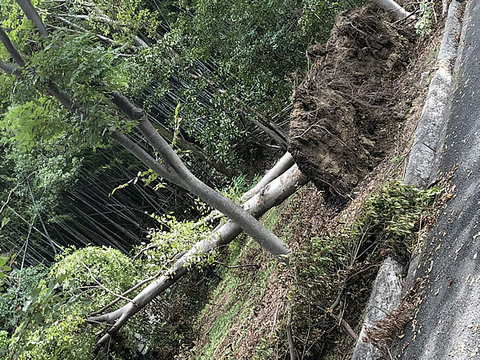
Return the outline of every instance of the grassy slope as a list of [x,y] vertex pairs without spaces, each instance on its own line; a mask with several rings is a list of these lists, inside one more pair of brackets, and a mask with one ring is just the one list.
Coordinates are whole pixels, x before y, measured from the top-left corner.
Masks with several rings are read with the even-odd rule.
[[[271,328],[266,327],[266,323],[274,321],[270,313],[264,311],[265,307],[269,303],[277,306],[286,293],[286,288],[278,284],[278,277],[282,270],[276,261],[249,238],[244,237],[230,246],[228,259],[223,262],[229,266],[221,265],[217,267],[217,271],[222,279],[215,290],[211,293],[209,301],[196,320],[196,326],[199,336],[195,347],[181,357],[193,359],[240,359],[239,355],[244,349],[246,343],[251,343],[251,336],[254,331],[257,338],[267,339],[269,335],[273,335]],[[269,228],[273,230],[279,219],[279,207],[269,211],[264,217],[263,223]],[[284,236],[288,234],[288,227],[285,227]],[[254,325],[261,321],[258,330]],[[288,202],[283,205],[288,206]]]

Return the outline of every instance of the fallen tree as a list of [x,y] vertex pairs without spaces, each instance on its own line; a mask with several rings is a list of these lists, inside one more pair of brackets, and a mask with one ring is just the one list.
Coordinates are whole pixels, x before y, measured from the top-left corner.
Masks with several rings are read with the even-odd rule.
[[[188,265],[192,264],[192,261],[200,255],[207,253],[217,247],[228,244],[242,232],[242,228],[231,220],[226,223],[215,230],[207,240],[200,241],[196,244],[186,253],[177,260],[171,268],[144,289],[125,305],[109,313],[91,317],[86,321],[92,324],[106,323],[111,325],[102,337],[97,344],[97,350],[108,344],[113,334],[119,331],[126,322],[156,297],[167,289],[179,279],[186,274]],[[243,209],[252,215],[253,217],[258,218],[272,207],[278,205],[286,199],[307,182],[307,178],[303,175],[295,164],[290,169],[265,186],[254,196],[243,205]]]
[[[103,129],[112,139],[123,146],[149,168],[153,170],[157,175],[181,187],[197,196],[206,203],[227,216],[241,226],[252,238],[273,255],[288,255],[288,250],[280,239],[262,225],[252,216],[228,198],[213,189],[194,176],[167,142],[158,132],[148,119],[148,115],[143,109],[138,107],[118,91],[110,91],[105,95],[105,100],[110,102],[125,118],[136,123],[139,130],[149,145],[153,147],[161,158],[158,160],[148,153],[136,142],[127,136],[119,129]],[[81,119],[92,118],[88,107],[83,106],[81,100],[74,99],[60,89],[51,79],[47,81],[47,92],[56,99],[67,109],[73,113],[79,115]],[[15,73],[7,66],[2,67],[7,73],[12,73],[22,80],[28,80],[24,73],[30,73],[35,75],[35,69],[27,67],[24,59],[11,42],[5,31],[0,26],[0,40],[19,68],[20,73]],[[45,35],[43,31],[45,27],[40,16],[28,0],[18,2],[29,19],[33,19],[34,24],[41,35]],[[90,119],[90,126],[95,130],[96,119]],[[46,92],[42,89],[36,89],[42,92]]]
[[[293,156],[287,151],[276,163],[263,177],[259,182],[241,196],[240,203],[244,203],[250,199],[263,189],[265,186],[283,174],[292,167],[295,163]],[[214,210],[206,217],[202,219],[201,223],[207,223],[220,218],[224,216],[220,211]]]
[[251,189],[244,193],[240,200],[241,202],[245,202],[258,193],[264,187],[269,183],[281,175],[294,165],[295,161],[292,155],[287,151],[277,162],[273,168],[269,170],[261,180]]

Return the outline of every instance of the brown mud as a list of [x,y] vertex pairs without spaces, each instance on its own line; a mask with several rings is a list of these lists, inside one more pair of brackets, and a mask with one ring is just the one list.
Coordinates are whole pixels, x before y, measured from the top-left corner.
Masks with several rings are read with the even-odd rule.
[[301,170],[311,178],[319,190],[326,190],[327,197],[342,200],[347,199],[352,190],[381,160],[392,146],[393,134],[406,117],[408,108],[401,101],[402,94],[394,86],[395,81],[410,63],[416,36],[410,27],[396,26],[387,21],[381,11],[373,4],[359,10],[348,12],[338,17],[336,25],[326,46],[318,44],[308,50],[307,54],[314,64],[306,79],[294,91],[294,107],[290,129],[290,141],[289,148]]

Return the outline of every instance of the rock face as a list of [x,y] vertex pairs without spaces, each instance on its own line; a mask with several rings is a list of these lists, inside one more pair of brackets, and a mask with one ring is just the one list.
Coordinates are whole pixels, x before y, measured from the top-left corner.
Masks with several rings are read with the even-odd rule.
[[324,46],[317,44],[306,53],[314,65],[304,82],[295,89],[294,98],[294,107],[290,129],[289,149],[301,170],[311,178],[320,190],[326,190],[327,197],[331,195],[340,199],[345,197],[378,163],[388,149],[393,136],[404,117],[403,110],[396,106],[395,95],[398,89],[393,89],[392,84],[400,70],[404,70],[409,61],[412,33],[394,28],[382,19],[381,12],[372,4],[359,11],[345,14],[339,17],[328,44]]
[[364,341],[366,338],[366,329],[376,326],[376,321],[382,320],[388,314],[397,308],[401,302],[402,285],[401,276],[404,267],[399,263],[391,258],[387,258],[381,266],[374,284],[366,312],[364,324],[360,333],[358,341],[351,360],[380,360],[385,358],[382,352],[369,342]]

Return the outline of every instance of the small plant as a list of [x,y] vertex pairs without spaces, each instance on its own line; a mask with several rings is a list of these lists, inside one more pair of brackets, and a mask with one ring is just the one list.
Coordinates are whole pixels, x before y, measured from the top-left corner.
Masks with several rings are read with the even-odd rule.
[[421,0],[419,7],[420,15],[419,20],[415,23],[415,28],[418,34],[425,36],[430,34],[433,29],[433,25],[435,17],[435,11],[434,7],[436,2],[429,0]]

